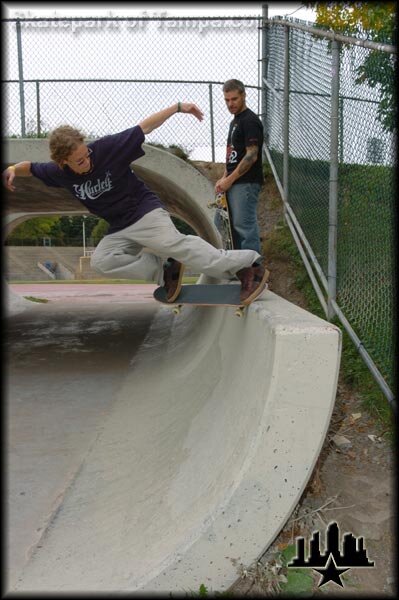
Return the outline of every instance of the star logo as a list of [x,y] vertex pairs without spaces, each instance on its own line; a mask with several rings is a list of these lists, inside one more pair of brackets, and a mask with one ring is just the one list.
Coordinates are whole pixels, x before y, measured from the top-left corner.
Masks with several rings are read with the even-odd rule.
[[344,587],[340,577],[343,573],[349,570],[349,568],[338,569],[332,554],[330,555],[325,568],[323,569],[313,569],[322,575],[322,577],[319,582],[318,587],[320,587],[331,581],[335,582],[342,587]]

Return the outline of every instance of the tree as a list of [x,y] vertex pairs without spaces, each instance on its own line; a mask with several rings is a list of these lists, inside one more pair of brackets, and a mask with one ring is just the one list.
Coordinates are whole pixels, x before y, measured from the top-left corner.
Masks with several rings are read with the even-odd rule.
[[97,223],[91,232],[91,237],[94,245],[97,245],[100,240],[106,235],[109,228],[109,226],[107,222],[103,219],[99,219]]
[[[308,2],[304,5],[316,9],[316,25],[333,30],[344,35],[359,37],[383,44],[394,44],[396,40],[396,3],[388,2]],[[367,83],[371,88],[380,87],[381,99],[378,109],[378,118],[386,131],[393,132],[396,125],[395,55],[377,50],[369,50],[366,59],[357,69],[357,84]]]
[[393,44],[396,14],[395,9],[396,3],[388,2],[379,3],[365,2],[308,2],[304,5],[310,7],[316,10],[316,24],[347,35],[364,37],[373,41],[377,41],[382,43]]
[[36,217],[23,222],[15,228],[7,239],[7,245],[18,243],[23,240],[27,244],[41,244],[44,238],[51,237],[51,231],[59,217]]
[[[78,245],[82,243],[83,237],[83,216],[67,216],[57,217],[34,217],[18,225],[7,240],[7,245],[18,244],[22,240],[27,244],[29,243],[34,245],[41,244],[43,238],[51,238],[51,244],[58,246]],[[88,239],[100,219],[92,214],[85,217],[85,234]]]
[[92,215],[84,216],[73,216],[69,215],[60,217],[58,221],[51,232],[51,234],[55,239],[59,240],[62,245],[67,245],[82,240],[83,236],[83,218],[85,221],[85,235],[89,238],[93,229],[98,224],[98,217]]

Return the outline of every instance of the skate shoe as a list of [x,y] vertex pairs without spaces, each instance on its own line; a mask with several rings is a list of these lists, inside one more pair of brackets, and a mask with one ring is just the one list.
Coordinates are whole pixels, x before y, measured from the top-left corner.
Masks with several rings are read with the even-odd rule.
[[164,289],[165,287],[168,302],[172,302],[176,299],[179,294],[181,289],[182,281],[184,270],[184,265],[178,261],[172,258],[168,258],[164,265],[163,278],[164,276]]
[[241,282],[240,301],[243,305],[247,305],[254,301],[263,291],[266,287],[268,278],[271,273],[260,263],[255,263],[251,266],[240,270],[236,274]]

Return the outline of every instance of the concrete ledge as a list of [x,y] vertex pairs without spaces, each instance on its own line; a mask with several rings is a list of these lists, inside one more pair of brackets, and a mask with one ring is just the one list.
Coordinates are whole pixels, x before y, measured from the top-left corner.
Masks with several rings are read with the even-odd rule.
[[20,577],[16,590],[87,591],[197,591],[201,582],[214,591],[224,591],[237,578],[236,561],[247,564],[263,552],[282,528],[303,492],[324,441],[334,403],[340,359],[340,330],[267,291],[263,299],[253,304],[244,318],[235,318],[233,310],[192,309],[175,318],[167,308],[160,309],[112,408],[96,439],[68,485],[41,542]]

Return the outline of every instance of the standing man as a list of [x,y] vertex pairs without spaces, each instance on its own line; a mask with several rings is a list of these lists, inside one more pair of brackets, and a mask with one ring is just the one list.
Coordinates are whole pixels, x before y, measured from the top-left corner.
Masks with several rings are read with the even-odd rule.
[[262,157],[263,133],[263,126],[257,115],[246,106],[246,94],[244,85],[240,80],[232,79],[225,82],[223,86],[224,98],[228,109],[234,117],[230,125],[228,134],[226,158],[226,167],[222,178],[217,181],[215,187],[216,193],[226,192],[232,228],[234,248],[241,249],[251,249],[261,254],[259,231],[257,216],[257,203],[263,180]]

